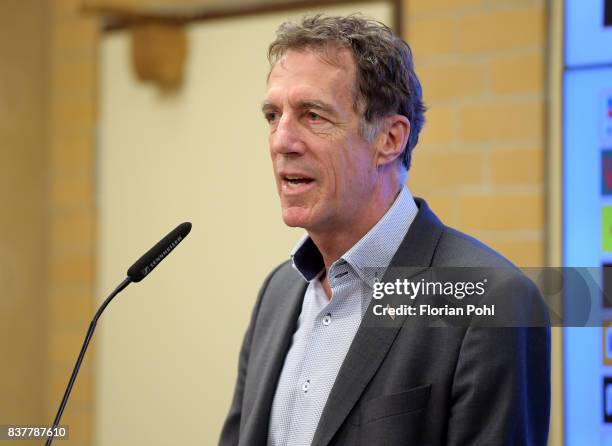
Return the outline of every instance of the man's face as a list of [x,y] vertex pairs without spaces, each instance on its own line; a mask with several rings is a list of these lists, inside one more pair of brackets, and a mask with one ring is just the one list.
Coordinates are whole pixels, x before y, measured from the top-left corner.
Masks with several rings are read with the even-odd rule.
[[373,144],[369,143],[360,135],[359,128],[361,116],[355,109],[353,91],[356,69],[350,50],[338,49],[334,65],[330,64],[311,51],[288,51],[273,68],[268,79],[266,98],[262,109],[270,128],[269,145],[284,222],[289,226],[315,231],[335,231],[355,221],[365,209],[374,187],[376,178],[375,152]]

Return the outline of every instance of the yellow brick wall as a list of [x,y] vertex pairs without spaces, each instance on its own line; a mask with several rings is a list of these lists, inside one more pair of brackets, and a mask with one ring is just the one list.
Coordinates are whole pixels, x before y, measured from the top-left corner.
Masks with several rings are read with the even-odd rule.
[[[3,0],[0,4],[0,282],[0,350],[2,354],[0,372],[0,425],[41,424],[45,422],[42,403],[44,364],[44,282],[40,272],[44,267],[44,244],[46,227],[44,207],[45,201],[45,152],[44,137],[45,130],[44,59],[44,0]],[[41,442],[25,440],[17,443],[23,446],[37,445]]]
[[[97,25],[94,19],[84,18],[80,10],[81,0],[49,0],[47,55],[49,67],[47,78],[48,104],[48,156],[47,169],[48,253],[46,269],[47,302],[46,351],[47,368],[44,399],[47,424],[53,420],[95,308],[93,292],[95,250],[94,156],[96,95]],[[93,365],[95,342],[94,336],[60,423],[70,426],[70,440],[61,444],[67,445],[90,445],[92,441],[93,403]]]
[[521,266],[542,266],[544,261],[544,164],[545,116],[546,4],[545,0],[404,0],[404,34],[413,49],[417,73],[422,80],[425,102],[429,109],[420,142],[415,151],[409,181],[414,194],[425,197],[444,222],[479,238]]

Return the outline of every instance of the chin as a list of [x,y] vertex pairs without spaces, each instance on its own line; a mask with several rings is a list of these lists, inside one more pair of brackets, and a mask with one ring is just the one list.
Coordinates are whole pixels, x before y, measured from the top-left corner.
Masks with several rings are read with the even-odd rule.
[[282,210],[282,218],[285,224],[290,227],[298,227],[306,229],[309,225],[309,213],[306,209],[302,208],[291,207]]
[[292,217],[294,216],[287,216],[283,215],[283,222],[289,227],[298,227],[306,229],[307,225],[303,219]]

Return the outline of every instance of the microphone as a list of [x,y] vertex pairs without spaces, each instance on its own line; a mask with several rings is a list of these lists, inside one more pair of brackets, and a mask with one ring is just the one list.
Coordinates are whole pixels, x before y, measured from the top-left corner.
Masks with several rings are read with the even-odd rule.
[[134,282],[139,282],[151,272],[191,231],[192,226],[190,222],[186,222],[179,225],[136,261],[127,271],[127,276]]
[[127,272],[127,276],[113,291],[102,304],[95,314],[91,322],[80,352],[65,392],[59,407],[49,435],[44,446],[50,446],[53,440],[63,412],[75,381],[86,351],[96,326],[98,320],[104,310],[114,297],[124,289],[132,282],[139,282],[145,278],[169,253],[173,251],[180,242],[189,234],[192,226],[190,222],[184,222],[178,226],[163,238],[132,265]]

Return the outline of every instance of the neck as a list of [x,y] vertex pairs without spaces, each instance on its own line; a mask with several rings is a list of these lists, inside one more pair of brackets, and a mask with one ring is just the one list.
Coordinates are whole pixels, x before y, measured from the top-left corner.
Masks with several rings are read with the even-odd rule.
[[401,190],[401,186],[396,183],[394,187],[381,188],[379,193],[374,193],[369,201],[363,206],[359,217],[351,220],[345,224],[339,224],[331,231],[308,231],[309,235],[319,250],[323,258],[326,273],[328,272],[332,264],[337,260],[361,239],[384,215],[392,205]]

